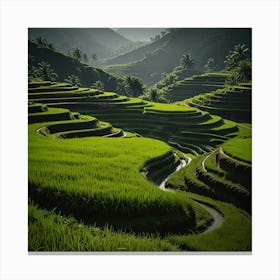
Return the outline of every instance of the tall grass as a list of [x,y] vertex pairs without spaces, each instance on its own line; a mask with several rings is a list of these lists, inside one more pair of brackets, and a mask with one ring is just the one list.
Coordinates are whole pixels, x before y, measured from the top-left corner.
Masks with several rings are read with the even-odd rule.
[[191,201],[181,194],[173,194],[159,190],[156,186],[147,181],[140,175],[140,171],[151,158],[160,158],[170,153],[171,149],[168,145],[160,141],[142,138],[127,139],[109,138],[102,138],[98,137],[66,140],[56,140],[36,134],[36,130],[42,125],[29,125],[29,194],[31,198],[48,208],[56,207],[66,214],[70,214],[89,223],[97,221],[108,222],[121,225],[126,223],[125,218],[134,219],[135,224],[139,224],[139,219],[145,218],[148,227],[156,221],[172,224],[172,220],[181,220],[185,228],[195,229],[195,218],[192,214],[194,210]]
[[200,251],[252,251],[252,238],[251,217],[243,210],[237,208],[230,204],[216,201],[196,194],[189,194],[189,197],[201,202],[210,204],[223,214],[224,220],[222,226],[213,231],[196,235],[174,235],[169,237],[168,240],[174,245],[178,246],[181,250]]
[[176,251],[179,249],[167,241],[163,240],[158,236],[144,235],[140,236],[130,233],[117,232],[107,226],[103,228],[95,226],[85,226],[73,218],[69,217],[64,217],[52,211],[48,211],[40,209],[34,204],[30,204],[28,210],[28,218],[29,222],[28,229],[28,247],[29,251]]
[[252,138],[235,138],[226,142],[222,145],[223,151],[230,156],[239,160],[249,163],[251,163],[252,159]]

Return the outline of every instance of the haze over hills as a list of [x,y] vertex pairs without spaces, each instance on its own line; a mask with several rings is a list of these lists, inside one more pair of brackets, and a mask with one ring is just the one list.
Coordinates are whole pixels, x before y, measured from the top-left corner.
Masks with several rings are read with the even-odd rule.
[[165,30],[165,28],[116,28],[115,31],[123,36],[128,39],[132,41],[149,41],[151,36],[152,37],[153,37],[159,34],[160,34],[160,32]]
[[29,40],[31,40],[38,36],[42,36],[48,41],[54,44],[57,49],[65,54],[74,48],[78,48],[85,52],[90,58],[93,53],[95,53],[98,59],[102,59],[107,58],[113,56],[115,51],[123,47],[128,47],[134,44],[129,40],[113,30],[109,28],[29,28],[28,34]]
[[93,83],[99,80],[103,83],[106,90],[114,90],[116,87],[116,78],[105,72],[100,69],[89,66],[61,53],[45,48],[39,47],[35,44],[29,40],[28,45],[28,60],[29,66],[37,66],[41,61],[47,62],[58,76],[58,81],[64,81],[68,76],[73,75],[78,77],[82,85],[90,87]]
[[[191,54],[194,60],[194,70],[199,71],[204,71],[204,66],[210,56],[215,59],[218,69],[224,68],[224,60],[229,51],[238,43],[246,44],[251,49],[251,29],[245,28],[178,28],[163,36],[159,40],[123,55],[107,60],[107,62],[111,67],[106,68],[109,71],[119,71],[123,73],[135,75],[142,79],[146,84],[151,84],[158,81],[162,72],[170,72],[173,68],[179,64],[180,59],[185,52]],[[119,64],[125,64],[121,68]]]

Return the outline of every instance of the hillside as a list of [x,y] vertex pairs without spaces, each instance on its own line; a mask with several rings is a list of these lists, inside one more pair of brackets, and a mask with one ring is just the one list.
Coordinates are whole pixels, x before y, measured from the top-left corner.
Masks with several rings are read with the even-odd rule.
[[[46,81],[28,83],[28,111],[29,133],[28,162],[29,166],[28,181],[29,208],[28,213],[28,251],[35,251],[251,251],[251,245],[251,180],[251,154],[240,150],[239,146],[250,148],[250,129],[246,128],[247,138],[242,139],[235,136],[245,136],[244,129],[237,124],[185,105],[151,103],[118,95],[114,93],[76,87],[65,83],[56,83]],[[168,144],[158,140],[142,137],[138,134],[164,140],[180,150],[172,149]],[[166,178],[168,187],[182,191],[165,189],[164,178]],[[102,121],[103,119],[112,120],[112,124]]]
[[116,28],[115,31],[123,36],[128,39],[132,41],[149,41],[151,36],[152,37],[153,37],[159,34],[160,34],[160,32],[165,30],[165,28]]
[[70,75],[74,75],[78,76],[81,81],[82,85],[86,86],[90,86],[99,79],[102,83],[103,82],[106,90],[114,90],[116,86],[116,79],[112,76],[105,72],[100,69],[94,68],[87,65],[81,63],[74,59],[62,54],[58,52],[53,51],[47,48],[43,48],[37,47],[37,45],[29,41],[28,44],[28,60],[29,65],[36,65],[41,62],[45,61],[49,63],[53,69],[58,75],[59,80],[63,81],[65,79]]
[[118,33],[113,30],[109,28],[29,28],[28,32],[28,36],[29,40],[33,39],[37,36],[42,36],[48,41],[54,44],[56,48],[60,51],[64,53],[68,53],[71,49],[75,48],[79,48],[84,52],[90,57],[94,52],[96,54],[98,59],[103,59],[112,56],[115,50],[119,49],[121,47],[125,47],[132,44],[132,42]]
[[142,79],[145,83],[150,84],[154,83],[158,81],[162,72],[170,72],[174,67],[178,65],[181,57],[185,53],[190,53],[194,60],[194,69],[198,71],[204,71],[204,66],[209,57],[213,57],[217,65],[217,70],[224,68],[224,61],[226,56],[233,46],[239,43],[245,44],[251,49],[251,29],[243,28],[225,28],[221,29],[217,28],[181,28],[173,30],[169,33],[165,35],[160,39],[150,44],[123,55],[112,59],[107,60],[107,64],[109,64],[108,71],[121,71],[126,74],[130,74],[135,75]]

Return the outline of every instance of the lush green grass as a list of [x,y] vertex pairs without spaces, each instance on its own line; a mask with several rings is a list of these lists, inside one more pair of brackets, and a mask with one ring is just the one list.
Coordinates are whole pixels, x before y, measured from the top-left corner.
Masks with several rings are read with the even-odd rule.
[[[176,166],[176,160],[168,159],[172,152],[171,147],[161,141],[143,138],[133,138],[137,132],[167,141],[177,141],[182,149],[197,154],[213,148],[215,139],[221,143],[231,136],[250,137],[250,124],[238,124],[239,132],[235,122],[224,120],[218,116],[212,116],[197,109],[181,105],[146,102],[136,98],[127,100],[109,92],[96,94],[90,101],[76,102],[75,110],[82,108],[90,111],[92,115],[107,121],[112,121],[118,126],[130,130],[126,138],[111,138],[93,137],[63,140],[55,139],[47,133],[45,137],[36,133],[38,128],[46,127],[58,134],[65,131],[78,137],[85,133],[109,125],[112,134],[119,133],[120,129],[112,128],[109,123],[100,122],[94,117],[88,117],[62,109],[52,108],[36,115],[43,116],[55,116],[50,122],[29,125],[29,197],[43,208],[56,211],[40,210],[31,204],[29,210],[29,250],[74,251],[124,251],[221,250],[251,250],[251,228],[250,216],[232,205],[216,201],[186,192],[163,192],[155,185],[147,180],[141,174],[148,174],[148,178],[155,181]],[[223,200],[224,193],[217,196],[216,190],[197,177],[197,171],[201,172],[201,165],[205,155],[194,157],[190,165],[174,174],[167,182],[175,188],[195,192]],[[195,201],[196,199],[214,206],[225,216],[225,222],[220,228],[210,233],[193,235],[207,226],[211,220],[211,215]],[[215,164],[211,165],[208,160],[204,163],[211,171],[212,178],[231,184],[226,178],[224,172],[217,172]],[[86,107],[94,98],[106,101],[106,106]],[[68,114],[68,120],[58,119],[59,112]],[[52,98],[52,94],[45,83],[46,90],[47,98]],[[61,87],[62,93],[66,86],[53,84],[53,89]],[[157,232],[162,235],[148,235],[147,232]],[[226,192],[232,191],[232,186],[226,186]],[[180,158],[185,158],[185,154],[178,152]],[[125,233],[119,230],[134,232]],[[231,231],[232,236],[227,238]],[[233,147],[232,153],[236,154]]]
[[87,226],[79,222],[73,218],[66,217],[59,215],[52,211],[41,210],[32,203],[28,208],[28,217],[29,221],[28,228],[28,247],[29,251],[178,251],[177,247],[164,240],[157,236],[146,235],[138,236],[130,233],[117,232],[107,226],[104,229],[96,226]]
[[[69,86],[69,94],[62,90],[63,94],[63,98],[59,98],[59,92],[48,92],[48,86],[44,86],[44,93],[36,93],[36,88],[32,88],[33,93],[28,95],[31,98],[37,97],[36,102],[46,102],[49,107],[61,107],[80,112],[89,114],[102,120],[112,123],[112,125],[134,133],[137,133],[145,137],[149,137],[159,139],[169,143],[174,143],[173,146],[185,152],[190,152],[196,154],[211,150],[218,144],[222,143],[228,137],[220,138],[229,134],[236,133],[238,129],[235,123],[225,120],[218,116],[213,116],[194,108],[185,105],[171,104],[163,104],[144,101],[140,99],[123,97],[110,92],[102,92],[94,93],[89,89],[74,87]],[[188,134],[188,136],[184,135],[184,139],[180,135],[183,130],[196,133],[211,134],[211,139],[205,139],[205,137],[200,137],[199,142]],[[61,88],[66,89],[65,85],[53,83],[49,88],[52,90]],[[92,131],[84,132],[79,131],[80,136],[88,136],[96,134]],[[51,117],[46,119],[42,117],[39,121],[55,120]],[[78,136],[76,133],[70,135]],[[64,116],[63,120],[68,116]]]
[[226,80],[230,73],[222,72],[215,72],[211,73],[206,73],[188,78],[176,82],[162,89],[167,92],[167,97],[171,102],[180,101],[190,98],[198,94],[205,93],[222,88],[223,88]]
[[150,107],[145,108],[145,111],[150,111],[167,112],[171,112],[175,113],[180,112],[194,112],[198,111],[193,108],[185,106],[174,104],[165,104],[161,103],[149,102],[148,104],[152,106]]
[[222,226],[213,231],[196,235],[187,235],[189,236],[176,235],[170,236],[168,239],[171,243],[177,246],[183,250],[198,251],[251,251],[252,247],[252,240],[251,217],[244,211],[229,204],[217,201],[195,194],[189,194],[190,197],[198,201],[210,204],[223,214],[224,220]]
[[182,251],[251,251],[251,217],[245,212],[229,204],[220,202],[194,194],[188,193],[187,197],[205,203],[215,208],[222,213],[224,217],[224,221],[221,226],[212,232],[193,235],[169,235],[165,237],[154,235],[144,234],[138,235],[116,231],[109,227],[87,226],[70,217],[62,216],[52,211],[41,210],[32,203],[29,207],[29,224],[28,233],[29,242],[28,246],[30,251]]
[[157,187],[147,181],[140,175],[140,171],[150,159],[162,158],[166,154],[170,153],[171,149],[167,144],[155,140],[143,138],[127,138],[123,139],[113,138],[89,138],[65,140],[57,140],[39,135],[35,132],[41,124],[29,125],[29,192],[32,198],[48,207],[56,207],[66,213],[71,214],[88,222],[101,221],[105,218],[113,224],[124,225],[127,218],[136,219],[135,224],[139,223],[138,218],[146,220],[147,224],[151,224],[156,220],[161,221],[173,219],[175,223],[179,219],[183,219],[185,226],[194,229],[195,221],[189,209],[192,209],[192,203],[183,196],[179,194],[174,195],[167,192],[163,192]]
[[238,207],[245,209],[249,214],[251,211],[251,205],[250,190],[251,192],[250,170],[247,168],[240,167],[231,162],[230,163],[224,162],[218,164],[217,158],[218,150],[216,150],[208,154],[201,155],[193,159],[189,165],[173,175],[167,180],[167,187],[188,191],[206,196],[223,201],[232,203]]
[[212,114],[216,114],[229,119],[236,121],[244,121],[251,122],[251,87],[247,87],[239,85],[236,86],[225,86],[224,88],[218,89],[214,91],[209,92],[200,94],[193,97],[185,100],[184,103],[185,104],[192,107],[207,111]]
[[238,137],[243,138],[252,137],[252,124],[248,123],[237,123],[239,130],[239,132],[237,134]]
[[252,157],[252,139],[250,138],[235,138],[226,142],[222,145],[223,151],[230,156],[239,160],[251,163]]

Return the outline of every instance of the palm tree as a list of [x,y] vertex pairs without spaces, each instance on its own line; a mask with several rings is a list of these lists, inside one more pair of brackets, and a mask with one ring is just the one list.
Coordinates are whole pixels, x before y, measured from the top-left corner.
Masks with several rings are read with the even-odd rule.
[[144,86],[141,80],[137,78],[130,75],[127,75],[124,80],[125,82],[126,93],[129,95],[132,95],[133,97],[137,97],[143,94],[144,88]]
[[55,81],[58,77],[58,76],[51,67],[51,65],[46,62],[43,61],[38,64],[38,76],[42,79],[48,81]]
[[153,88],[150,90],[150,95],[151,101],[157,102],[158,100],[158,94],[157,89]]
[[78,76],[71,74],[73,75],[69,75],[66,79],[63,80],[66,82],[74,86],[82,86],[81,82]]
[[47,43],[46,39],[41,36],[37,36],[34,41],[35,41],[36,44],[40,47],[46,47]]
[[229,53],[226,57],[226,62],[225,60],[226,67],[229,71],[230,70],[238,66],[239,62],[248,58],[249,56],[249,50],[245,44],[238,43],[240,44],[235,45],[233,49]]
[[194,64],[193,59],[191,55],[187,53],[185,53],[182,57],[180,61],[180,65],[186,69],[190,69],[193,65]]
[[83,54],[83,59],[86,64],[88,61],[88,57],[86,53]]
[[75,60],[80,61],[82,57],[82,52],[79,48],[75,48],[74,50],[73,48],[72,55],[72,56]]
[[235,59],[233,60],[239,61],[243,60],[247,58],[248,58],[249,54],[249,50],[246,46],[245,44],[237,44],[239,45],[235,45],[234,50],[233,48],[232,57]]
[[252,70],[251,61],[249,60],[244,60],[240,62],[238,67],[237,68],[237,74],[236,72],[237,80],[240,82],[246,82],[251,80],[252,78]]
[[92,84],[91,88],[96,89],[100,89],[98,90],[104,91],[104,83],[102,81],[98,80],[96,82]]
[[207,62],[204,67],[207,72],[213,72],[215,69],[216,68],[216,64],[214,58],[209,58],[207,61]]

